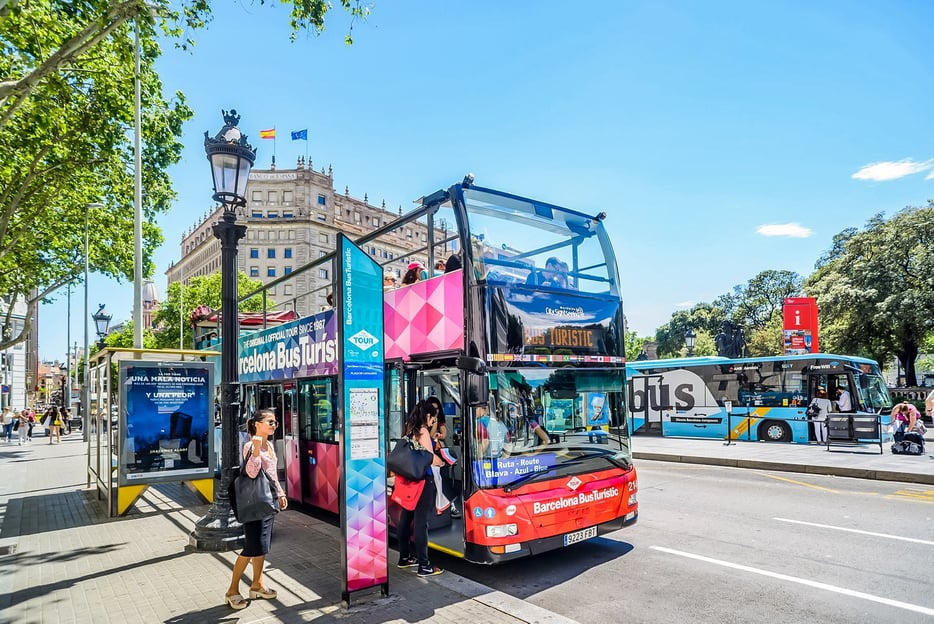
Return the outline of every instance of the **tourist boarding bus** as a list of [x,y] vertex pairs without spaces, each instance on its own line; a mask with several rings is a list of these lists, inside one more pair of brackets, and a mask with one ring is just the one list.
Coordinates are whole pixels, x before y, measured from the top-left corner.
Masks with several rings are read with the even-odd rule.
[[[445,490],[463,516],[454,518],[449,510],[430,521],[430,547],[477,563],[497,563],[567,546],[638,521],[637,476],[633,465],[626,405],[623,312],[617,263],[601,214],[590,215],[474,185],[470,176],[460,183],[422,198],[417,209],[356,238],[354,243],[396,276],[417,260],[426,268],[427,279],[384,291],[385,417],[387,454],[402,434],[405,417],[419,400],[437,396],[446,416],[446,445],[458,460],[444,471]],[[323,355],[321,361],[293,376],[274,379],[241,373],[243,417],[261,407],[273,407],[282,425],[277,433],[289,499],[337,513],[339,500],[341,416],[337,413],[338,368]],[[335,322],[335,311],[326,309],[295,322],[310,324],[326,333]],[[333,253],[293,272],[290,279],[309,269],[328,269]],[[389,520],[394,523],[399,510],[389,505]],[[260,332],[245,340],[263,340]],[[446,259],[447,271],[435,265]]]
[[627,364],[629,407],[633,433],[714,439],[806,443],[815,439],[813,427],[805,411],[819,388],[824,388],[836,407],[837,388],[842,389],[850,394],[853,414],[878,415],[884,432],[893,403],[878,365],[875,361],[859,357],[828,354],[809,354],[733,359],[718,357],[700,357],[636,361]]

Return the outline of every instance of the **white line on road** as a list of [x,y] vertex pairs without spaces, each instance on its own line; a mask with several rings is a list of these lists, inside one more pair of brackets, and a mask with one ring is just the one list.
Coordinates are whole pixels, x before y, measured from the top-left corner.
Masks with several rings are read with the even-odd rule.
[[653,545],[652,549],[663,552],[742,571],[825,590],[852,597],[862,599],[927,615],[934,616],[934,609],[924,607],[831,585],[824,583],[782,574],[694,554]]
[[828,529],[853,533],[889,539],[898,540],[925,545],[934,546],[934,541],[925,540],[894,535],[860,530],[823,524],[814,523],[797,520],[775,517],[774,520],[778,521]]

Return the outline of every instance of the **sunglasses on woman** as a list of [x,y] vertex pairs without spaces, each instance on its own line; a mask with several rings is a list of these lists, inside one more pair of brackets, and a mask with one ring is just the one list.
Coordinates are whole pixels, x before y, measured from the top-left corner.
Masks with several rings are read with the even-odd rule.
[[259,421],[269,426],[275,427],[279,426],[278,425],[277,421],[273,420],[267,420],[263,421]]

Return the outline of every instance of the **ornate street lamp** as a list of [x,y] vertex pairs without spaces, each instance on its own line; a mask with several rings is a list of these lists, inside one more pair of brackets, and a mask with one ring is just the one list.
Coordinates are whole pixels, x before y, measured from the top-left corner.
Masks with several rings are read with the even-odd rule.
[[684,335],[687,352],[687,357],[692,357],[696,338],[696,334],[690,326]]
[[227,494],[227,489],[234,468],[239,466],[238,432],[239,392],[237,364],[238,335],[237,250],[239,240],[245,236],[246,226],[236,224],[236,209],[246,205],[246,187],[250,170],[255,160],[256,151],[237,127],[240,118],[236,110],[222,111],[225,124],[213,139],[205,132],[204,147],[213,172],[214,200],[222,203],[224,208],[222,220],[213,226],[213,235],[221,241],[222,298],[221,303],[221,375],[222,477],[219,487],[215,488],[214,501],[207,514],[198,521],[190,537],[190,546],[195,550],[216,552],[232,550],[242,544],[242,527],[234,517]]
[[99,351],[106,347],[104,339],[107,334],[109,324],[112,319],[112,315],[108,314],[104,304],[99,304],[99,309],[92,317],[96,326],[96,331],[99,339],[97,345]]

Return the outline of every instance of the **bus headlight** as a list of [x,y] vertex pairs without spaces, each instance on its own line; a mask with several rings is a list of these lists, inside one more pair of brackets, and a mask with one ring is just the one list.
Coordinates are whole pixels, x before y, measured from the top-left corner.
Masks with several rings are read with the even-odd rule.
[[637,504],[637,495],[636,493],[632,493],[629,497],[628,502],[628,506],[632,507],[633,506]]
[[502,538],[518,535],[518,528],[517,524],[513,523],[512,524],[498,525],[492,525],[486,526],[486,536],[490,538]]

